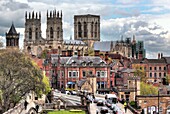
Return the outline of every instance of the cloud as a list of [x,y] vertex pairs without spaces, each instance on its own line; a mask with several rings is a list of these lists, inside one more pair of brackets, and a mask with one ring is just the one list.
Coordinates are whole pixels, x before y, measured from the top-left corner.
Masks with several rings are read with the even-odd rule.
[[[136,39],[144,41],[145,48],[147,51],[147,53],[151,53],[151,52],[155,53],[162,52],[166,54],[168,54],[169,49],[170,47],[168,44],[169,41],[170,43],[170,39],[168,38],[170,34],[168,30],[163,29],[163,27],[152,22],[152,19],[156,17],[152,16],[149,16],[150,20],[144,15],[136,17],[120,18],[115,19],[103,20],[101,23],[101,30],[102,38],[100,39],[109,40],[120,40],[122,34],[124,37],[124,38],[128,37],[132,37],[133,34],[136,35]],[[149,54],[147,54],[148,59],[149,58],[151,58],[154,56],[149,56]]]

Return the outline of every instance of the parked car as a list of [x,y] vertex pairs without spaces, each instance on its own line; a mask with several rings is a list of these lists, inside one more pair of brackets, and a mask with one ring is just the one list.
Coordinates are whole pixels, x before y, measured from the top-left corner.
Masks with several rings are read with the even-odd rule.
[[102,107],[100,111],[101,114],[105,114],[110,112],[109,111],[107,107]]
[[106,101],[105,105],[110,108],[112,105],[112,103],[110,101]]
[[77,92],[75,91],[71,91],[69,92],[73,95],[77,95]]
[[104,101],[103,100],[99,100],[97,103],[97,106],[104,106]]
[[68,91],[65,91],[65,94],[70,95],[72,94]]
[[96,103],[100,100],[96,98],[95,98],[94,101],[94,103]]
[[113,110],[113,114],[124,114],[124,112],[117,106],[115,106]]

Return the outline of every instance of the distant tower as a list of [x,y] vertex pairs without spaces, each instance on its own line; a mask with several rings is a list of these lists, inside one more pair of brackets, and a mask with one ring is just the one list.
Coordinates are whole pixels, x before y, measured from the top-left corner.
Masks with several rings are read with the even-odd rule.
[[31,15],[30,11],[29,14],[28,18],[27,16],[27,11],[25,14],[25,40],[23,41],[35,41],[41,38],[41,14],[39,11],[39,17],[37,13],[38,12],[34,13],[34,11],[32,12],[32,18]]
[[13,22],[11,26],[11,27],[8,33],[6,33],[6,46],[7,48],[12,47],[20,48],[19,47],[19,32],[18,34],[15,28]]
[[62,11],[61,11],[60,15],[58,10],[57,13],[55,9],[54,11],[53,11],[48,12],[47,10],[47,23],[46,36],[47,40],[56,41],[63,41],[63,29],[62,25],[63,27],[62,22]]
[[94,42],[96,41],[100,41],[100,16],[98,15],[92,15],[89,14],[85,15],[75,15],[74,18],[74,38],[75,40],[79,40],[83,41],[88,44],[88,46],[92,47]]

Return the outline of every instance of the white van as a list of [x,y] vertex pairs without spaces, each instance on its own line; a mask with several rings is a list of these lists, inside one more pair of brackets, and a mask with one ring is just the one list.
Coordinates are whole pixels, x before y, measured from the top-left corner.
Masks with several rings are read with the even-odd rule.
[[115,104],[118,102],[118,99],[116,95],[114,94],[106,94],[105,99],[107,101],[109,101]]

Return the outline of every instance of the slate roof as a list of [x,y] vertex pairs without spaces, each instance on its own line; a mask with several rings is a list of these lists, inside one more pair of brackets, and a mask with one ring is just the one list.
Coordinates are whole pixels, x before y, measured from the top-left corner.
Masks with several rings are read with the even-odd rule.
[[[75,63],[77,65],[82,65],[82,63],[88,64],[92,63],[94,65],[92,66],[97,65],[98,65],[102,63],[106,65],[106,62],[101,59],[100,57],[94,56],[81,56],[79,57],[74,56],[70,57],[60,57],[60,64],[67,65],[72,65],[70,64]],[[52,57],[52,62],[53,64],[58,62],[58,58],[59,59],[56,55],[56,57],[52,56],[51,59]]]
[[166,63],[170,64],[170,57],[162,57],[165,58],[166,62]]
[[128,73],[133,72],[136,70],[134,69],[124,68],[119,71],[121,72],[130,72]]
[[87,81],[83,79],[79,81],[78,80],[77,86],[80,87]]
[[17,32],[15,28],[13,22],[11,26],[11,27],[8,33],[9,34],[17,34]]
[[77,40],[64,40],[64,44],[76,44],[79,45],[77,44],[86,45],[83,41]]
[[114,46],[115,48],[115,43],[117,42],[109,41],[104,41],[100,42],[94,42],[94,50],[99,50],[104,52],[109,51],[111,51]]

